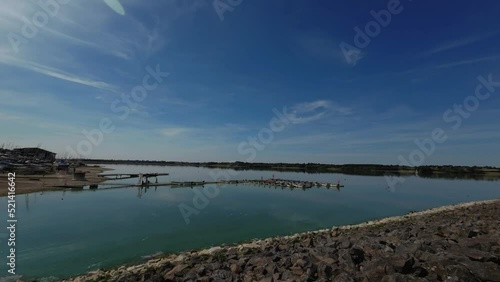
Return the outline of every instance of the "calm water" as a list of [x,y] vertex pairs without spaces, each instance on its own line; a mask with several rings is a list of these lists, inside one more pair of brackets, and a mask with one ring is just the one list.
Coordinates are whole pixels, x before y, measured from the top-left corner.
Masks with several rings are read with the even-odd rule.
[[[352,224],[383,217],[405,214],[411,210],[422,210],[434,207],[462,202],[500,198],[500,182],[465,180],[440,180],[411,177],[393,192],[387,190],[385,178],[332,174],[285,173],[264,171],[241,171],[232,179],[256,179],[273,177],[287,179],[341,182],[346,186],[339,191],[335,189],[315,188],[304,191],[241,184],[224,186],[208,185],[203,188],[173,188],[165,187],[151,188],[146,191],[132,187],[117,189],[48,192],[17,196],[17,272],[27,277],[65,277],[82,273],[98,268],[115,266],[120,264],[140,262],[147,256],[160,252],[167,253],[200,248],[227,243],[235,243],[251,239],[282,235],[330,227],[334,225]],[[208,172],[215,170],[202,168],[138,166],[108,166],[116,170],[108,173],[169,172],[171,176],[160,178],[160,182],[190,180],[199,181],[212,179]],[[179,209],[179,203],[193,208],[193,198],[202,192],[219,190],[217,197],[209,199],[207,206],[188,218],[190,223],[186,223]],[[5,218],[2,222],[1,257],[5,258],[7,251]],[[0,201],[0,210],[7,210],[7,200],[4,196]],[[6,266],[2,262],[0,276],[6,275]],[[120,181],[118,183],[132,183],[137,180]]]

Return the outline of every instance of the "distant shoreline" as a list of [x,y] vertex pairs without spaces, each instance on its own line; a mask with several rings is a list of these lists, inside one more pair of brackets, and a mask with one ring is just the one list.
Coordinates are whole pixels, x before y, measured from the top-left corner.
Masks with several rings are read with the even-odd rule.
[[[205,168],[216,169],[250,170],[265,171],[292,172],[315,173],[337,173],[349,175],[374,176],[417,176],[425,178],[456,179],[489,180],[494,181],[500,180],[500,168],[492,167],[446,166],[432,166],[410,167],[391,165],[361,164],[349,164],[339,165],[307,163],[307,164],[280,163],[208,162],[186,162],[164,161],[126,160],[82,159],[74,160],[88,165],[77,169],[88,173],[85,178],[89,181],[74,181],[70,173],[55,173],[43,175],[23,175],[19,174],[16,178],[16,194],[23,194],[46,191],[57,191],[73,186],[93,184],[104,182],[107,178],[98,175],[108,169],[101,165],[141,165],[164,166],[201,167]],[[0,174],[0,185],[7,187],[7,173]],[[0,190],[0,197],[7,196],[7,190]],[[69,186],[65,188],[61,186]]]
[[426,178],[462,179],[489,180],[500,180],[500,168],[488,166],[470,166],[432,165],[415,167],[395,165],[367,164],[339,164],[299,163],[258,163],[236,162],[191,162],[169,161],[128,160],[88,159],[80,159],[79,161],[90,164],[143,165],[170,166],[200,167],[216,169],[251,170],[261,170],[285,172],[326,173],[338,173],[352,175],[381,176],[389,175],[396,176],[412,176],[416,175]]

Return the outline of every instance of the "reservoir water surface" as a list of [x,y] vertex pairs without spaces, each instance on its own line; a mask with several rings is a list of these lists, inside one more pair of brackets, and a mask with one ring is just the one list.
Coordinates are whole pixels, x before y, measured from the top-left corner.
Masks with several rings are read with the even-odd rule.
[[[330,188],[293,189],[245,184],[208,185],[191,188],[152,187],[147,189],[128,187],[114,189],[80,190],[70,190],[17,195],[17,211],[16,272],[26,278],[64,278],[100,268],[107,268],[124,264],[139,263],[152,254],[177,252],[268,237],[327,228],[337,225],[353,224],[384,217],[399,215],[440,206],[472,201],[500,198],[500,181],[429,179],[415,176],[406,178],[404,183],[391,190],[384,177],[335,174],[311,174],[291,172],[261,171],[231,171],[232,179],[246,179],[277,178],[295,180],[340,182],[346,186],[340,189]],[[124,166],[108,166],[113,169],[110,173],[171,173],[158,181],[213,181],[211,174],[221,171],[205,168],[188,167]],[[3,224],[0,250],[5,261],[7,250],[5,218]],[[7,198],[3,196],[0,200],[0,210],[7,210]],[[191,213],[188,217],[180,212],[180,207],[186,207]],[[1,276],[5,276],[7,268],[4,263],[0,268]],[[138,180],[131,179],[120,183],[133,183]],[[209,195],[204,201],[200,195]]]

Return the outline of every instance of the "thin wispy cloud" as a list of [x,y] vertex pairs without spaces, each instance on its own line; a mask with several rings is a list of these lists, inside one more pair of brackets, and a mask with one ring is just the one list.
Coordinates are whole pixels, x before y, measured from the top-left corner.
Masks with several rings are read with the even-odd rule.
[[[296,37],[295,40],[297,47],[297,52],[300,54],[304,54],[313,59],[343,65],[347,64],[346,60],[343,53],[339,47],[339,42],[330,36],[321,33],[315,32],[316,33],[304,34]],[[356,62],[361,59],[365,56],[365,52],[360,52],[355,59]]]
[[331,144],[338,144],[339,135],[332,133],[320,133],[322,134],[317,134],[309,135],[311,134],[299,135],[295,135],[284,137],[286,138],[281,138],[272,144],[275,146],[303,146]]
[[166,137],[174,137],[182,135],[191,131],[191,129],[189,128],[176,127],[172,127],[170,128],[164,128],[159,130],[160,134]]
[[476,43],[494,36],[498,34],[497,32],[493,33],[489,33],[481,35],[468,37],[445,43],[434,48],[422,54],[423,57],[431,56],[440,53],[444,52],[469,45]]
[[[395,75],[399,76],[404,75],[414,75],[417,73],[426,74],[429,70],[444,69],[462,66],[466,65],[477,64],[485,62],[492,62],[500,59],[500,55],[494,55],[473,59],[455,61],[447,63],[435,64],[422,67],[419,67],[401,71],[389,73],[387,74],[391,75]],[[414,77],[410,80],[413,82],[420,82],[425,80],[423,77],[417,78]]]
[[21,117],[17,115],[8,113],[4,113],[0,112],[0,120],[6,121],[10,121],[19,120],[21,119]]
[[291,107],[288,116],[292,123],[299,124],[309,123],[315,121],[322,119],[330,115],[348,115],[352,112],[350,108],[337,105],[337,104],[330,101],[324,100],[316,100],[318,101],[306,102],[297,104]]
[[[443,112],[474,94],[478,74],[497,76],[499,33],[486,33],[485,27],[499,25],[500,20],[494,12],[500,10],[500,2],[477,3],[470,5],[459,3],[453,7],[462,14],[469,11],[480,16],[473,19],[452,16],[444,10],[426,15],[429,25],[414,22],[428,8],[418,4],[405,10],[403,16],[394,16],[391,25],[375,32],[369,10],[382,10],[367,2],[356,3],[325,1],[320,6],[307,3],[295,5],[293,13],[273,13],[266,1],[249,1],[226,13],[226,20],[222,23],[209,0],[166,0],[160,1],[99,0],[95,1],[67,1],[31,39],[22,42],[17,54],[5,35],[0,42],[0,133],[0,143],[6,140],[29,146],[42,142],[55,152],[86,138],[81,131],[99,128],[99,120],[110,118],[117,129],[104,136],[104,142],[88,157],[139,158],[218,161],[243,159],[238,150],[239,143],[262,137],[262,128],[270,128],[275,120],[289,118],[286,125],[263,150],[257,150],[259,160],[277,161],[294,160],[301,162],[397,162],[397,154],[411,152],[415,147],[414,138],[428,138],[435,127],[449,128],[453,123],[443,122]],[[450,142],[436,149],[436,159],[441,158],[441,150],[454,154],[457,161],[473,163],[477,160],[460,154],[462,148],[477,140],[489,145],[499,138],[495,132],[500,101],[493,96],[467,118],[462,118],[463,128],[450,135]],[[32,20],[35,13],[45,12],[36,1],[5,0],[0,11],[0,34],[16,33],[22,37],[23,19]],[[371,43],[356,54],[356,60],[373,53],[354,68],[349,66],[339,45],[344,39],[353,44],[363,41]],[[158,82],[146,66],[173,74],[143,95],[141,85]],[[466,126],[476,129],[483,124],[489,126],[474,132],[467,131]],[[486,145],[484,151],[496,152],[496,146]],[[352,32],[357,25],[364,34]],[[415,29],[419,32],[405,33],[401,31]],[[461,116],[452,112],[455,121]],[[435,27],[444,21],[448,24]]]
[[[129,48],[123,43],[118,42],[116,39],[108,38],[106,40],[92,41],[87,40],[59,31],[49,28],[45,28],[49,33],[59,40],[67,44],[73,44],[76,46],[82,47],[83,46],[94,49],[98,51],[103,54],[107,54],[112,55],[116,57],[128,60],[132,58],[133,51]],[[111,44],[110,42],[114,40]]]
[[471,64],[476,64],[482,62],[488,62],[495,61],[499,59],[500,59],[500,55],[496,55],[498,56],[491,56],[480,58],[467,60],[463,60],[450,63],[443,64],[435,66],[435,68],[441,69],[444,68],[449,68],[454,67]]
[[24,60],[9,56],[4,55],[0,57],[0,64],[6,65],[32,71],[41,74],[62,80],[79,84],[103,90],[108,90],[113,91],[118,88],[113,85],[105,82],[82,77],[72,74],[66,72],[55,68],[44,65],[38,64],[30,61]]

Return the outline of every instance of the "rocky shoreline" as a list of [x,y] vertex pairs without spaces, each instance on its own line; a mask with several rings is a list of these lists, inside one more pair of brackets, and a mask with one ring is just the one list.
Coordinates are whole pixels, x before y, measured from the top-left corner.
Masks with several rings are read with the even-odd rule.
[[124,266],[109,270],[99,270],[65,281],[500,281],[500,199],[455,205],[349,226],[345,226],[282,237],[270,238],[236,246],[216,247],[207,250],[188,252],[161,258],[152,259],[143,264],[132,266]]

